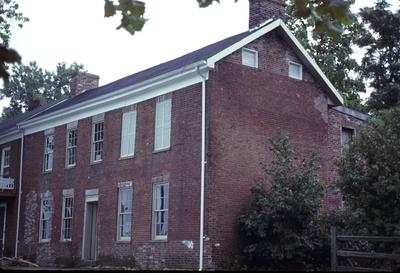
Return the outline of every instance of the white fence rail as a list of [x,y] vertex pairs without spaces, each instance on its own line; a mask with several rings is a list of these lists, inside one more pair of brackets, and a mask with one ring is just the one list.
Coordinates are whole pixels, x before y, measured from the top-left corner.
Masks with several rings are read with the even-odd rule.
[[8,178],[0,177],[0,190],[13,190],[14,188],[14,179],[10,178]]

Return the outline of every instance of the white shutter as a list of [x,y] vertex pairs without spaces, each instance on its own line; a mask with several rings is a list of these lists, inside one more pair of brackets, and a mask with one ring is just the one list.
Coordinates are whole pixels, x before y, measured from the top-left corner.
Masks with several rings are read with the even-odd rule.
[[163,136],[163,148],[167,148],[170,147],[170,143],[171,123],[171,99],[167,99],[169,100],[164,101],[164,117]]
[[134,153],[135,138],[136,122],[136,111],[131,111],[123,114],[122,122],[121,139],[121,157],[132,156]]
[[130,155],[134,155],[135,147],[135,142],[136,124],[136,111],[132,111],[129,115],[130,116],[129,123],[128,140],[128,154]]
[[164,106],[164,101],[160,101],[162,102],[157,102],[156,107],[155,127],[155,150],[161,149],[162,147],[163,139],[162,141],[163,135],[162,133],[163,129],[163,120],[164,110],[163,112]]

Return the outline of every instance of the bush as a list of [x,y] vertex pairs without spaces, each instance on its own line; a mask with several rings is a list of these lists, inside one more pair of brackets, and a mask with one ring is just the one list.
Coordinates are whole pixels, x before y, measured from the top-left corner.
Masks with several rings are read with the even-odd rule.
[[281,136],[275,139],[271,140],[272,150],[276,158],[272,163],[271,168],[265,168],[266,175],[272,178],[272,186],[268,188],[266,181],[260,182],[252,191],[254,198],[250,211],[239,218],[244,246],[244,268],[268,270],[326,270],[329,266],[329,235],[321,230],[321,218],[320,211],[324,190],[317,177],[317,157],[314,152],[310,157],[299,160],[295,158],[288,136]]

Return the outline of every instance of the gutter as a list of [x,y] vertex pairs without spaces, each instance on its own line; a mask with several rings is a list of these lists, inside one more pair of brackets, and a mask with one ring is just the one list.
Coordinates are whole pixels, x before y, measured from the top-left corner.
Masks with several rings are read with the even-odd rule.
[[[115,101],[126,101],[128,97],[139,96],[150,91],[161,88],[167,84],[173,83],[180,79],[184,79],[195,73],[203,64],[204,67],[204,61],[199,61],[182,68],[174,70],[151,79],[126,87],[122,88],[117,91],[111,92],[103,95],[68,107],[63,109],[60,109],[51,113],[21,122],[18,125],[30,131],[32,127],[38,126],[42,124],[47,124],[53,120],[65,117],[70,117],[74,114],[79,113],[90,105],[95,109],[98,109],[103,103],[111,104]],[[95,113],[91,113],[90,115],[95,115]],[[53,125],[48,128],[54,127]]]
[[[208,73],[206,76],[200,73],[199,67],[197,67],[197,71],[202,79],[202,89],[201,112],[201,182],[200,205],[200,235],[199,242],[200,240],[199,253],[199,271],[203,271],[204,245],[204,206],[205,184],[205,167],[207,163],[205,159],[205,152],[206,122],[205,124],[206,118],[206,81],[208,77]],[[206,61],[203,62],[206,64]]]
[[18,198],[17,214],[16,233],[15,249],[15,253],[14,255],[16,259],[18,256],[19,233],[20,219],[21,198],[22,194],[22,185],[23,165],[24,145],[24,130],[17,127],[20,129],[21,133],[21,139],[20,164],[19,179]]

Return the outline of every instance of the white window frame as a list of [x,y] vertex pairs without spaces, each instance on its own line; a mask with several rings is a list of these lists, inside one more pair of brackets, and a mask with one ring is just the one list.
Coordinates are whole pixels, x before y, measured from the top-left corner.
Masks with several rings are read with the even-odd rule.
[[[288,75],[289,77],[294,79],[301,80],[303,79],[303,68],[302,64],[296,62],[290,61],[289,60]],[[299,67],[299,75],[297,78],[297,75],[294,75],[290,73],[290,66],[293,65]]]
[[[54,131],[51,131],[51,133],[47,133],[45,134],[44,149],[43,166],[43,170],[44,172],[48,172],[52,171],[53,167],[54,159],[54,148],[55,138]],[[52,148],[50,149],[49,139],[52,138]]]
[[[132,232],[132,220],[133,200],[133,193],[132,182],[124,182],[126,183],[121,183],[118,188],[118,204],[117,235],[117,241],[129,241],[131,240]],[[126,212],[121,212],[122,192],[126,190],[130,191],[130,206],[131,210]],[[131,218],[129,225],[130,235],[128,236],[123,236],[121,233],[122,219],[122,215],[130,215],[130,220]]]
[[[160,183],[154,183],[153,186],[153,193],[152,224],[152,239],[155,240],[167,240],[168,236],[169,216],[168,218],[169,197],[169,183],[168,181],[164,181]],[[157,188],[160,187],[164,187],[166,186],[167,188],[167,197],[166,208],[161,209],[157,209]],[[166,225],[166,234],[157,234],[157,224],[156,220],[157,218],[157,214],[162,212],[166,213],[166,220],[167,218]]]
[[[72,234],[74,206],[74,195],[73,190],[64,190],[63,192],[62,205],[62,209],[61,216],[62,214],[61,225],[61,241],[72,241]],[[72,199],[69,204],[70,204],[70,216],[66,216],[66,203],[67,199]],[[69,226],[70,232],[70,238],[66,238],[66,222],[69,221],[70,223],[70,228]]]
[[[76,166],[77,154],[77,123],[67,124],[66,141],[66,149],[65,162],[65,166],[68,168]],[[75,131],[75,145],[69,145],[71,144],[70,139],[70,132],[73,132],[71,131]],[[71,150],[74,155],[74,162],[70,164],[70,155],[72,155],[68,152]]]
[[[10,173],[10,169],[11,151],[11,147],[9,146],[2,149],[1,164],[0,176],[3,177],[4,173],[4,169],[8,168]],[[8,152],[8,161],[6,165],[6,162],[6,152]]]
[[[242,65],[249,66],[249,67],[258,68],[258,51],[256,50],[251,49],[247,48],[242,48]],[[245,56],[250,56],[245,54],[251,54],[254,60],[254,65],[248,62]]]
[[[123,113],[122,117],[121,136],[121,143],[120,156],[121,158],[130,157],[134,156],[135,150],[135,146],[136,124],[137,114],[136,110],[132,111],[131,111]],[[133,150],[129,151],[130,147]]]
[[[171,134],[172,112],[172,101],[171,96],[164,95],[157,98],[156,108],[155,115],[155,123],[154,146],[154,151],[160,151],[169,149],[171,144]],[[160,125],[160,120],[162,121]],[[167,118],[169,115],[169,119]]]
[[[51,234],[51,223],[52,203],[52,198],[50,197],[43,197],[41,198],[40,211],[39,232],[39,242],[49,242],[51,237],[50,232]],[[43,218],[44,210],[44,202],[47,202],[48,208],[49,206],[48,218]],[[43,238],[43,225],[45,221],[47,221],[46,230],[47,237],[45,238]]]
[[[97,115],[99,116],[94,116],[92,119],[92,126],[91,145],[91,162],[94,163],[100,162],[103,160],[104,156],[104,136],[105,128],[104,115]],[[99,125],[97,124],[102,124],[102,139],[96,140],[95,141],[96,133],[96,125]],[[96,160],[95,161],[96,147],[97,144],[101,145],[101,158]],[[100,132],[99,130],[98,135]]]

